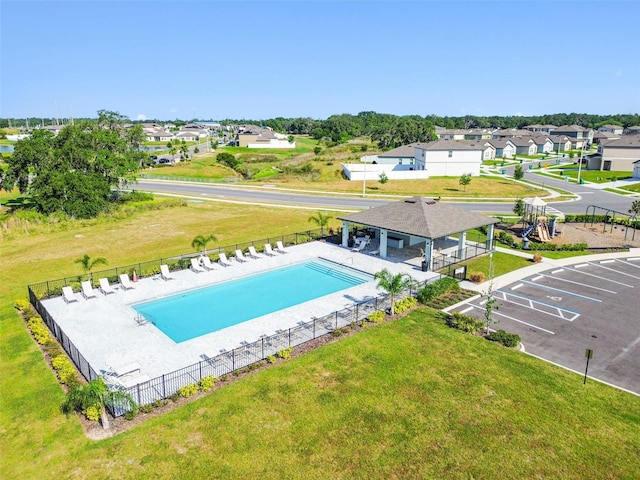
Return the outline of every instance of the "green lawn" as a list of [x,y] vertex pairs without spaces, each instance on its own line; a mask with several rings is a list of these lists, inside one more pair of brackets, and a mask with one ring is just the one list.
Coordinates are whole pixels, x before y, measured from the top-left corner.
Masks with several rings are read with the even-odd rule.
[[[580,172],[580,178],[586,181],[597,183],[604,183],[611,182],[615,180],[620,180],[632,177],[632,172],[620,171],[610,171],[586,170],[583,168]],[[562,172],[558,174],[565,176],[569,176],[570,178],[577,179],[578,173],[578,168],[576,164],[575,166],[561,168]]]
[[[0,430],[0,478],[230,478],[510,478],[585,478],[634,478],[640,449],[640,399],[592,381],[583,386],[581,377],[519,353],[445,327],[434,311],[423,309],[395,322],[379,325],[233,383],[187,405],[148,420],[121,435],[101,441],[88,441],[75,417],[66,418],[58,412],[63,393],[12,306],[14,299],[26,296],[26,284],[81,272],[73,260],[86,253],[107,258],[111,266],[191,251],[190,240],[197,234],[215,233],[221,245],[311,228],[309,211],[205,203],[112,216],[94,220],[44,223],[3,218],[0,278],[0,369]],[[515,257],[494,253],[495,275],[499,275]]]

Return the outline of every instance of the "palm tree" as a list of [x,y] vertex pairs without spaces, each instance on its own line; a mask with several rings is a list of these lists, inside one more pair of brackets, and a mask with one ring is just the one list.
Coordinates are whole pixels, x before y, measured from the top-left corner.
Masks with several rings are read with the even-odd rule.
[[207,244],[212,241],[217,241],[217,238],[212,234],[206,236],[200,235],[196,236],[192,241],[191,246],[195,249],[202,249],[203,255],[207,255],[206,248]]
[[81,411],[93,406],[99,408],[101,412],[101,422],[104,429],[109,429],[109,419],[106,411],[106,407],[120,406],[124,404],[128,404],[129,408],[134,410],[137,406],[131,395],[126,392],[120,390],[112,391],[105,383],[101,376],[86,384],[78,385],[68,391],[66,400],[61,407],[62,411],[67,414],[76,411]]
[[328,226],[329,220],[334,217],[327,214],[323,214],[322,212],[318,211],[316,215],[314,216],[309,217],[308,221],[314,223],[321,228],[321,235],[323,238],[324,234],[324,227]]
[[378,280],[378,287],[384,289],[387,293],[391,295],[391,315],[394,315],[395,296],[414,285],[417,282],[411,276],[405,273],[392,274],[386,269],[381,270],[383,271],[377,272],[373,277]]
[[82,257],[75,260],[74,259],[74,263],[80,263],[85,272],[88,275],[88,279],[91,280],[91,272],[92,268],[96,265],[107,265],[108,263],[106,259],[102,257],[98,257],[93,260],[87,253]]

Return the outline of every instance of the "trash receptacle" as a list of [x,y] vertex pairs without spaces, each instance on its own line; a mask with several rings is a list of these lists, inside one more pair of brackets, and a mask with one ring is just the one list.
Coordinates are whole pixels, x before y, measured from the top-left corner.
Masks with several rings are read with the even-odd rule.
[[529,249],[529,239],[525,237],[522,242],[522,249]]
[[422,272],[427,272],[429,270],[428,267],[428,263],[426,261],[422,261]]
[[581,178],[579,182],[579,184],[582,184],[580,185],[584,184],[584,180]]

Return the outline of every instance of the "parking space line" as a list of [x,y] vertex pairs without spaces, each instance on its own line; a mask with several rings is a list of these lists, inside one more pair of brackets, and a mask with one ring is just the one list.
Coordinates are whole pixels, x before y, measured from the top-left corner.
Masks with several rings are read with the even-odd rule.
[[[599,275],[582,271],[578,273],[583,275],[590,276],[600,279],[600,280],[621,285],[626,287],[633,288],[633,285],[625,284],[625,283],[614,280],[608,279]],[[611,270],[617,273],[619,273],[617,271],[610,269]],[[595,265],[593,266],[597,266],[599,265]],[[605,267],[600,267],[603,268]]]
[[597,303],[601,303],[602,301],[598,299],[579,294],[564,290],[539,284],[533,282],[525,281],[524,280],[521,282],[535,286],[539,288],[551,290],[567,294],[573,296],[585,299],[585,300],[592,301]]
[[[539,275],[541,276],[535,278],[544,277],[551,278],[558,281],[584,286],[584,287],[598,290],[613,294],[618,294],[616,293],[618,292],[587,284],[566,279],[558,277],[547,275]],[[536,279],[532,279],[533,282]]]
[[627,261],[622,260],[618,259],[617,261],[623,264],[634,267],[635,268],[640,268],[640,265],[636,265],[628,262],[630,261],[639,260],[635,258],[629,258],[631,259],[627,259]]
[[[528,326],[539,330],[543,331],[552,335],[556,335],[555,334],[554,332],[535,325],[518,319],[501,313],[496,311],[492,312],[492,314],[496,316],[500,316]],[[479,306],[475,306],[474,307],[482,310],[486,310],[485,309]]]
[[[532,299],[531,298],[499,290],[495,292],[503,295],[502,301],[510,303],[536,311],[541,313],[547,315],[571,322],[580,316],[580,312],[560,307],[556,305],[541,301]],[[524,300],[528,305],[507,299],[508,296]],[[556,311],[558,313],[555,313],[536,307],[536,305],[542,305]],[[572,315],[565,317],[565,313]]]
[[611,271],[624,276],[630,277],[637,280],[640,279],[640,277],[635,275],[634,275],[624,272],[612,268],[601,266],[603,265],[596,264],[592,264],[595,266],[606,270]]

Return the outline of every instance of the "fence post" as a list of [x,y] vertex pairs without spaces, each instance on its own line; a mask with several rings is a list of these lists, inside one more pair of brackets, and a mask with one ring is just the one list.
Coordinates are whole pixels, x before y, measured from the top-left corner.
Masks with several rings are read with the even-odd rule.
[[289,328],[288,331],[288,345],[290,349],[291,346],[291,328]]
[[338,325],[338,313],[336,310],[335,315],[335,329],[337,329]]
[[264,336],[262,339],[262,359],[266,358],[265,357],[264,350]]
[[316,336],[316,323],[317,319],[315,317],[313,320],[313,337],[315,340]]
[[167,397],[166,392],[165,375],[164,373],[162,376],[162,381],[163,395],[163,399],[166,399]]
[[232,352],[232,371],[235,371],[235,349],[233,349]]

